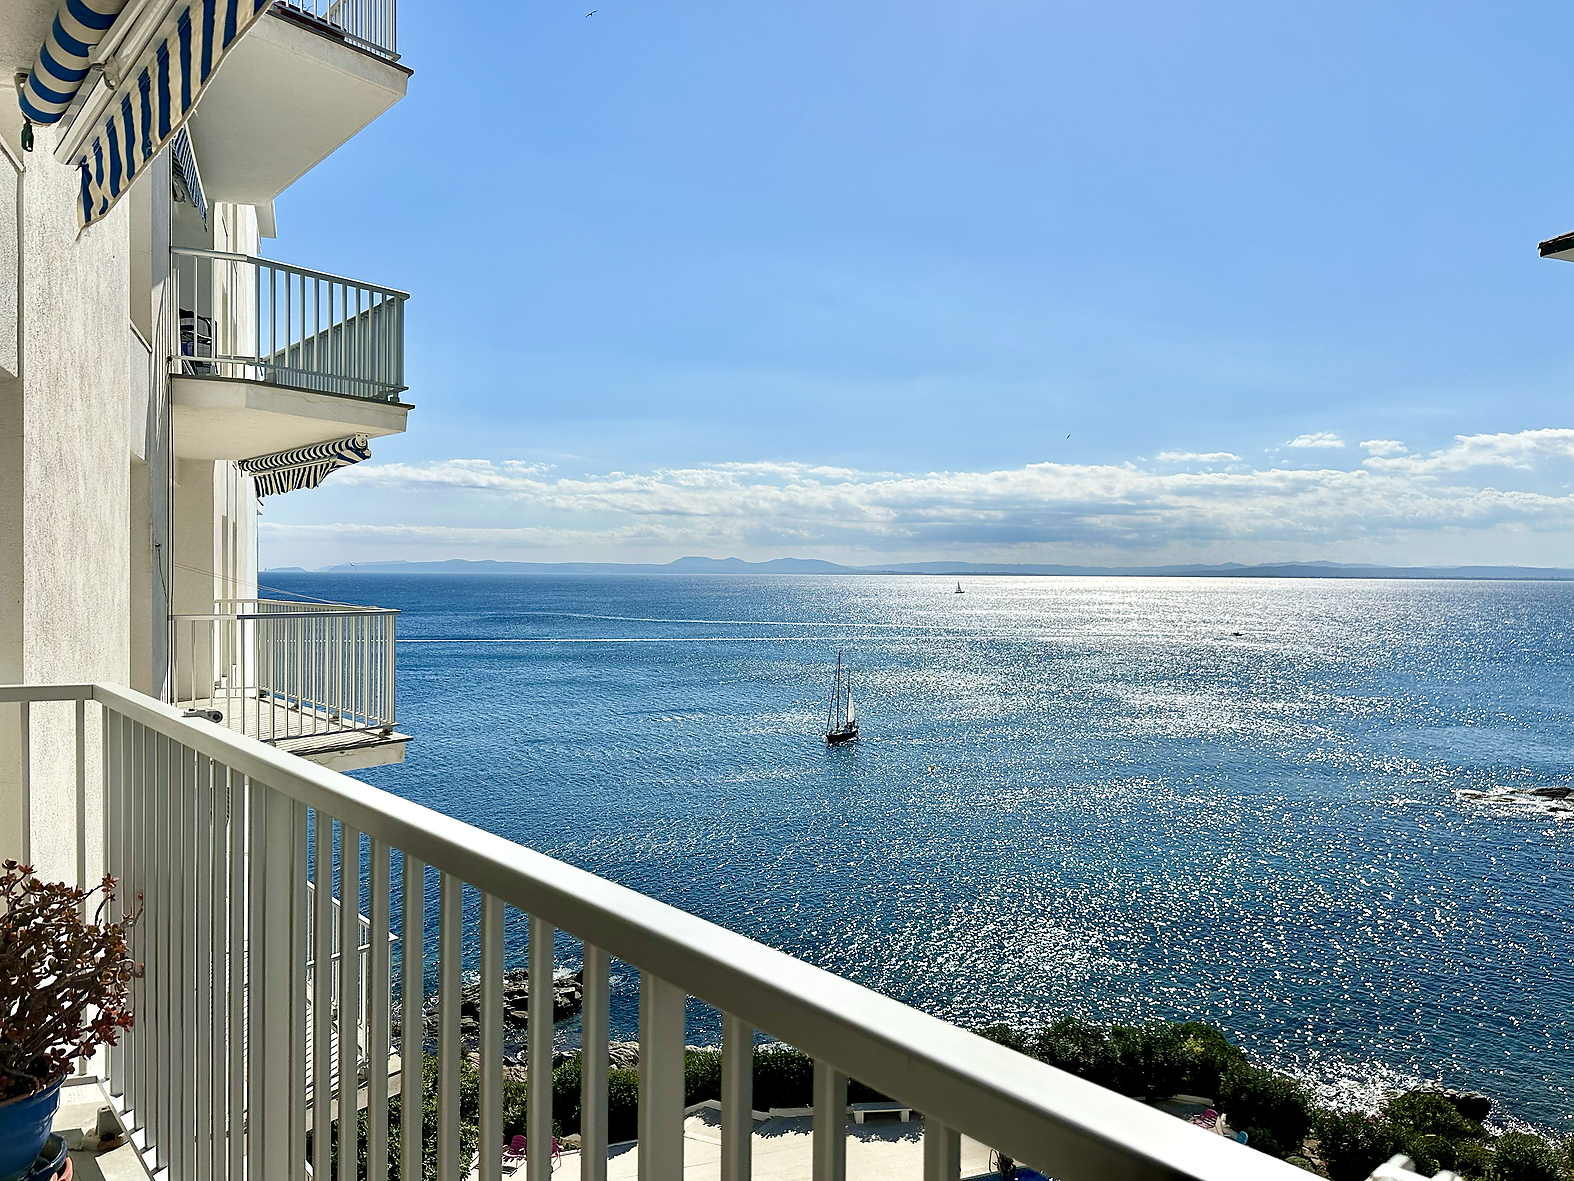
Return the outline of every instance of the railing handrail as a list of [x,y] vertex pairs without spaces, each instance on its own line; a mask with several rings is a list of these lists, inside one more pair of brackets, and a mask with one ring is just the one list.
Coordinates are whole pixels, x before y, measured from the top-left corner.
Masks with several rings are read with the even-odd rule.
[[91,699],[313,809],[318,809],[545,922],[585,940],[918,1109],[942,1115],[946,1125],[1029,1164],[1053,1162],[1056,1174],[1070,1181],[1098,1178],[1192,1178],[1201,1181],[1295,1181],[1301,1170],[992,1042],[860,985],[657,900],[430,809],[214,725],[191,722],[173,707],[121,686],[97,684],[64,686],[0,686],[0,701]]
[[248,263],[277,269],[320,280],[364,289],[402,301],[411,298],[407,292],[356,279],[263,257],[199,248],[171,246],[171,253],[187,257]]
[[247,599],[243,600],[218,600],[215,604],[216,608],[228,603],[256,602],[281,603],[296,609],[289,611],[242,611],[216,610],[211,613],[173,613],[168,617],[173,621],[224,621],[244,619],[262,619],[277,620],[303,618],[309,619],[332,615],[397,616],[401,609],[345,604],[299,604],[283,600]]

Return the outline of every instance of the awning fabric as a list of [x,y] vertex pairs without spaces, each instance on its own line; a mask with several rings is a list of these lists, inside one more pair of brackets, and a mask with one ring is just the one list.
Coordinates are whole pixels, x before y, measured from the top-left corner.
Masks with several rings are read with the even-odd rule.
[[241,461],[236,465],[253,475],[256,493],[259,498],[300,489],[314,488],[335,470],[371,458],[367,435],[355,435],[334,441],[278,452]]
[[104,124],[89,141],[78,164],[81,171],[80,225],[84,228],[102,218],[164,146],[181,129],[224,56],[267,9],[272,0],[189,0],[177,5],[163,27],[125,77]]
[[186,198],[200,214],[206,226],[208,219],[208,208],[193,148],[186,128],[182,127],[172,139],[170,148],[173,177],[177,180],[177,192],[184,192]]
[[32,122],[45,125],[57,122],[68,108],[87,74],[91,53],[109,31],[127,0],[63,0],[48,35],[18,96],[21,111]]

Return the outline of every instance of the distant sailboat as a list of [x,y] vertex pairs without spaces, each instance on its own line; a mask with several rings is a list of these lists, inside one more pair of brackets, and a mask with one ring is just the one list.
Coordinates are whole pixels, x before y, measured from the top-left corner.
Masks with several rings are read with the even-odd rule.
[[851,688],[851,671],[843,666],[842,653],[839,652],[835,679],[831,695],[825,736],[828,743],[833,745],[850,741],[858,738],[858,728]]
[[960,582],[958,580],[954,594],[963,594],[964,592]]

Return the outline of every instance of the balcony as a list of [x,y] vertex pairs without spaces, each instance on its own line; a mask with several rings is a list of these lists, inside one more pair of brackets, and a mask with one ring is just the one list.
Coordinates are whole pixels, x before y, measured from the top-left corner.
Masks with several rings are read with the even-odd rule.
[[189,125],[208,198],[267,207],[283,191],[404,96],[410,71],[397,62],[395,0],[291,0],[278,3],[235,46],[201,98]]
[[[364,1167],[341,1157],[339,1181],[386,1181],[392,1155],[406,1180],[421,1176],[423,1147],[434,1147],[441,1181],[465,1178],[461,1140],[462,985],[479,983],[479,1157],[469,1177],[502,1181],[504,961],[528,957],[528,1178],[552,1176],[552,980],[558,959],[583,961],[581,1148],[561,1162],[583,1178],[606,1178],[610,960],[639,972],[638,1176],[644,1181],[749,1177],[754,1150],[750,1061],[758,1029],[815,1059],[812,1144],[814,1181],[845,1181],[848,1157],[847,1079],[853,1076],[921,1113],[924,1181],[959,1181],[963,1153],[993,1147],[1059,1180],[1298,1181],[1301,1170],[1026,1057],[799,960],[621,886],[122,688],[117,686],[0,686],[0,702],[20,702],[22,840],[32,840],[39,818],[86,815],[87,783],[102,794],[102,866],[146,906],[132,949],[146,970],[134,986],[135,1029],[99,1062],[99,1076],[148,1171],[167,1169],[168,1181],[326,1177],[334,1094],[363,1093],[368,1132]],[[705,1151],[684,1133],[685,1008],[691,997],[721,1013],[720,1125]],[[395,1053],[435,1055],[437,1120],[423,1123],[424,1071],[400,1069],[396,1085],[405,1122],[390,1147],[387,1106]],[[426,967],[435,968],[436,1033],[392,1034],[395,1001],[408,1013],[427,1001]],[[342,947],[362,946],[360,914],[368,921],[365,956],[340,957],[338,972],[317,972],[330,958],[336,896]],[[55,828],[48,836],[46,876],[71,877],[70,846]],[[510,918],[527,919],[528,938],[509,948]],[[88,844],[77,842],[75,876],[88,879]],[[399,929],[397,946],[375,933]]]
[[402,761],[409,736],[396,730],[395,689],[396,610],[258,599],[217,602],[214,614],[172,616],[169,660],[173,702],[186,710],[216,710],[229,730],[340,771]]
[[374,438],[404,431],[409,407],[398,399],[404,389],[404,292],[251,256],[179,247],[171,252],[177,344],[170,359],[175,454],[182,458],[239,460],[361,433]]

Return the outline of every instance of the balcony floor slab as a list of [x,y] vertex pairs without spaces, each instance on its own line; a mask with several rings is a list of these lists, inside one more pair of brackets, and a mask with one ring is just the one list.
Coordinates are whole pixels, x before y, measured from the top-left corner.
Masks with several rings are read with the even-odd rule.
[[224,715],[223,726],[334,770],[343,771],[402,762],[411,736],[396,730],[389,732],[346,729],[328,714],[318,710],[306,710],[258,699],[254,694],[233,694],[177,702],[180,707],[191,709],[215,709]]
[[186,459],[235,461],[360,434],[373,438],[404,432],[410,405],[292,388],[236,378],[176,376],[170,380],[175,456]]

